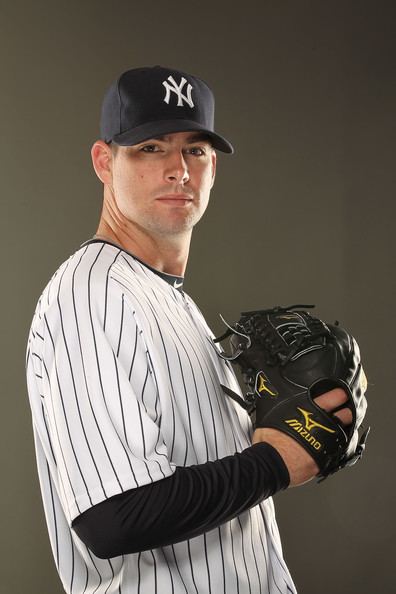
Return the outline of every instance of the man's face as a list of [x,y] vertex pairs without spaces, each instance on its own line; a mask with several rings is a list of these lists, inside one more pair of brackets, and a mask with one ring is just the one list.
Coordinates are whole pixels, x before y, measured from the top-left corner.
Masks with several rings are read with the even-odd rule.
[[207,138],[199,134],[190,132],[180,132],[149,140],[136,145],[125,147],[118,147],[113,151],[112,170],[112,202],[113,216],[117,218],[117,224],[124,226],[137,225],[140,229],[151,235],[170,236],[184,234],[190,231],[204,213],[208,204],[210,192],[214,180],[216,161],[216,154]]

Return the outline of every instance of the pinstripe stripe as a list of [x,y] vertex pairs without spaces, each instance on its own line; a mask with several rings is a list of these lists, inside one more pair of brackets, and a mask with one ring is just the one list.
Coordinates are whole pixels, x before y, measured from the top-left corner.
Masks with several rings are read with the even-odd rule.
[[207,574],[208,588],[208,592],[211,594],[212,591],[211,586],[210,570],[209,565],[208,557],[207,542],[207,538],[206,534],[203,535],[204,545],[205,562]]
[[75,549],[73,545],[72,536],[70,532],[70,545],[72,562],[71,565],[70,590],[71,594],[73,594],[74,591],[73,587],[75,570]]
[[236,579],[237,591],[236,589],[237,594],[241,593],[240,592],[239,583],[239,573],[237,565],[234,547],[234,540],[233,535],[232,524],[230,521],[229,526],[230,532],[231,546],[232,558],[234,570],[234,574]]
[[83,592],[83,594],[86,594],[88,586],[89,580],[89,575],[88,568],[85,563],[85,565],[86,575],[84,587]]
[[159,550],[153,551],[154,556],[157,558],[160,565],[166,565],[167,568],[169,573],[169,577],[171,585],[171,594],[174,594],[175,590],[174,581],[172,570],[168,561],[167,557],[166,557],[161,549],[157,549]]
[[249,516],[250,536],[251,552],[256,570],[258,583],[259,585],[259,592],[263,591],[258,564],[256,553],[256,548],[253,537],[253,527],[252,514],[252,510],[249,510]]
[[48,483],[50,491],[51,512],[55,535],[54,544],[55,542],[55,561],[57,569],[59,570],[59,544],[58,533],[57,520],[56,516],[54,498],[53,487],[50,478],[50,472],[48,463],[47,462],[48,479]]
[[242,556],[248,582],[249,592],[249,594],[253,593],[252,592],[250,578],[248,569],[245,555],[244,538],[244,534],[243,529],[240,518],[238,516],[237,520],[240,530],[241,534],[242,550]]
[[[104,311],[103,330],[105,330],[106,326],[107,315],[108,293],[108,288],[110,271],[112,266],[116,261],[122,250],[118,250],[111,265],[108,268],[106,276],[105,292],[104,309]],[[122,327],[122,320],[121,322],[121,329]]]
[[115,372],[117,384],[118,398],[120,406],[122,421],[124,437],[125,437],[125,441],[129,447],[127,432],[126,431],[125,418],[123,406],[122,399],[120,384],[116,358],[115,354],[113,353],[114,370]]
[[131,377],[132,371],[134,364],[136,354],[138,335],[138,326],[136,325],[135,337],[134,348],[131,363],[130,365],[128,378],[130,381]]
[[107,594],[110,588],[114,581],[115,575],[114,570],[110,559],[109,561],[108,561],[112,576],[108,586],[107,587],[104,594]]
[[187,541],[188,557],[190,568],[192,581],[194,586],[195,592],[198,594],[198,590],[196,582],[194,576],[194,563],[192,559],[191,552],[191,547],[190,540]]
[[141,583],[142,585],[140,566],[140,562],[142,555],[142,554],[140,551],[138,554],[137,569],[138,567],[137,576],[137,590],[138,594],[140,594],[141,590]]
[[119,355],[121,342],[123,326],[124,308],[124,293],[122,296],[122,308],[121,315],[120,328],[119,339],[117,349],[117,358]]
[[[270,592],[271,591],[270,586],[270,575],[269,562],[270,564],[268,557],[266,544],[264,542],[263,535],[264,533],[260,531],[259,533],[259,537],[262,548],[265,563],[266,573],[265,571],[266,583],[266,591]],[[260,514],[261,516],[261,509],[262,508],[258,509],[259,506],[254,509],[257,518],[257,520]]]
[[148,351],[147,353],[147,366],[150,376],[152,376],[154,382],[155,388],[155,415],[154,422],[157,422],[159,418],[158,410],[159,402],[159,393],[158,384],[154,368],[151,359],[150,353]]
[[210,340],[212,335],[194,302],[124,251],[113,246],[97,243],[84,246],[63,264],[53,276],[38,302],[32,324],[27,351],[28,382],[43,498],[55,561],[68,594],[147,594],[151,592],[161,594],[287,594],[296,592],[283,561],[271,503],[267,501],[213,531],[176,545],[109,560],[97,559],[68,527],[74,515],[106,497],[169,476],[176,465],[198,464],[240,451],[249,445],[250,429],[246,416],[223,393],[220,382],[238,390],[231,366],[219,358]]

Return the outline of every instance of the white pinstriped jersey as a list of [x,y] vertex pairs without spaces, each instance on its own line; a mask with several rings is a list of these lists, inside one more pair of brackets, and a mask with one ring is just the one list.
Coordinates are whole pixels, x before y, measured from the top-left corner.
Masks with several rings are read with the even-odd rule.
[[30,333],[27,356],[28,385],[40,481],[47,523],[54,557],[65,591],[74,594],[195,594],[275,594],[296,592],[284,562],[271,498],[216,529],[178,544],[105,560],[97,558],[82,542],[70,527],[73,519],[92,506],[116,494],[170,476],[176,467],[202,463],[242,451],[250,445],[250,423],[245,412],[223,394],[220,382],[239,392],[235,377],[229,365],[220,358],[209,339],[212,335],[201,313],[189,297],[176,289],[125,251],[106,243],[93,243],[82,247],[59,268],[44,291],[37,305]]

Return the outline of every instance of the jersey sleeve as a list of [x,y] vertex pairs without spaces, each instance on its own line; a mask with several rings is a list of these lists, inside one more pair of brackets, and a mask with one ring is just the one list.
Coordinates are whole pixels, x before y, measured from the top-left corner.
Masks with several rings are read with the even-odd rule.
[[280,454],[269,444],[263,442],[252,446],[242,452],[214,461],[188,467],[178,467],[172,477],[112,497],[86,511],[73,521],[73,528],[84,543],[100,558],[108,558],[165,546],[190,539],[209,531],[234,518],[263,500],[288,486],[290,481],[288,470]]
[[33,364],[27,366],[41,404],[33,407],[36,411],[34,424],[48,461],[48,467],[69,523],[84,511],[110,497],[128,490],[160,480],[173,474],[176,467],[169,462],[167,448],[160,431],[161,410],[143,330],[139,326],[133,306],[120,287],[108,275],[94,275],[69,265],[63,271],[47,300],[49,304],[36,314],[37,322],[31,346]]

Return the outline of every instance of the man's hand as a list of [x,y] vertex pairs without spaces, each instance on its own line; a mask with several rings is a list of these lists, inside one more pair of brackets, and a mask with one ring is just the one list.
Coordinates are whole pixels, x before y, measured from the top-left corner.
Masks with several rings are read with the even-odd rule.
[[[318,474],[319,468],[312,457],[309,454],[298,442],[284,433],[275,429],[267,428],[259,428],[254,431],[252,443],[266,442],[273,446],[279,453],[282,457],[288,469],[290,477],[290,486],[297,486],[309,481]],[[336,388],[315,398],[315,403],[327,412],[330,412],[345,402],[347,402],[347,394],[340,388]],[[344,408],[333,414],[345,425],[349,425],[352,421],[352,414],[349,408]]]

